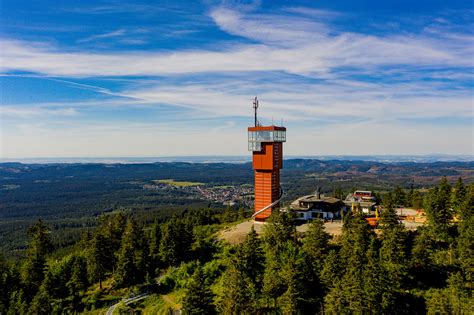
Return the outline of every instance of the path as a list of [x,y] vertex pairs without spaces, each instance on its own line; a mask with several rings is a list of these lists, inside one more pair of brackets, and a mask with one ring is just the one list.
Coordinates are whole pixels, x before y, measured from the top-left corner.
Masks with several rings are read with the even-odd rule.
[[113,313],[118,306],[121,302],[125,303],[127,305],[138,301],[144,299],[150,295],[147,293],[142,293],[144,294],[137,295],[137,296],[125,299],[113,305],[109,308],[105,314],[108,315],[113,315]]

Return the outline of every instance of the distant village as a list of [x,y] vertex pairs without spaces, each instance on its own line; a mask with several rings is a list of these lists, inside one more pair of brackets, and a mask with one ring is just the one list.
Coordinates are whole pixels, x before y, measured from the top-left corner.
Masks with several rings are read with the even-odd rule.
[[226,206],[232,206],[238,204],[248,207],[251,207],[253,203],[253,195],[254,191],[252,185],[242,185],[234,186],[230,185],[222,186],[210,186],[208,187],[204,185],[191,185],[183,186],[171,185],[167,183],[160,183],[159,182],[152,184],[146,184],[142,186],[143,189],[152,190],[179,190],[190,194],[199,196],[199,197],[216,203],[220,203]]
[[[343,200],[335,197],[323,195],[318,187],[313,194],[303,196],[291,202],[289,206],[283,207],[283,211],[292,211],[295,215],[295,220],[302,222],[306,222],[315,219],[320,219],[326,221],[335,221],[342,220],[345,214],[360,212],[366,219],[371,226],[376,227],[382,207],[378,204],[372,191],[358,190],[348,194]],[[216,203],[220,203],[226,206],[241,205],[247,207],[252,207],[254,190],[251,185],[244,185],[234,186],[230,185],[224,186],[186,185],[171,185],[168,183],[155,182],[154,184],[146,184],[142,186],[143,189],[152,190],[179,190]],[[411,223],[417,225],[426,221],[426,217],[423,209],[417,209],[397,208],[396,210],[401,220],[405,221],[406,225]]]

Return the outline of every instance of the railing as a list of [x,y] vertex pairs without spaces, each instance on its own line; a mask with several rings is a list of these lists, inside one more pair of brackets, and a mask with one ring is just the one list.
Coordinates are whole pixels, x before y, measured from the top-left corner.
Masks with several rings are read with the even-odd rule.
[[268,205],[258,211],[253,214],[251,218],[253,219],[253,218],[264,211],[274,206],[280,202],[282,198],[283,194],[283,190],[280,185],[280,194],[279,199]]

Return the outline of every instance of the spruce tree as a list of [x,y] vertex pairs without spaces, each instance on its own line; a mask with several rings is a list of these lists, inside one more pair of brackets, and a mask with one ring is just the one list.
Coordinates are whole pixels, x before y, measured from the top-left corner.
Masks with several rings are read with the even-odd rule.
[[295,241],[296,233],[296,229],[293,222],[293,218],[291,213],[283,212],[274,212],[270,218],[268,223],[264,227],[263,240],[264,238],[265,246],[270,250],[278,250],[282,246],[288,241]]
[[161,230],[161,226],[156,222],[152,225],[151,229],[150,234],[149,240],[150,238],[149,246],[150,268],[152,275],[156,275],[156,274],[161,262],[160,255]]
[[231,264],[222,275],[222,287],[217,298],[217,304],[219,312],[223,314],[248,314],[255,310],[258,298],[257,293],[257,289],[254,284],[254,281],[244,272],[238,269],[235,265]]
[[239,246],[236,255],[236,259],[235,264],[239,270],[240,270],[253,281],[256,286],[259,286],[263,276],[264,267],[264,255],[262,247],[262,243],[257,234],[253,226],[252,226],[251,230],[247,236],[243,244]]
[[454,209],[458,215],[461,215],[462,209],[466,201],[467,194],[467,190],[463,183],[462,179],[460,176],[453,188],[454,189],[452,199],[452,205]]
[[430,269],[432,262],[432,256],[435,251],[436,247],[436,243],[432,236],[431,230],[430,232],[427,227],[421,227],[417,229],[411,254],[412,260],[412,264],[415,268],[420,269]]
[[278,275],[283,279],[284,291],[278,298],[278,306],[283,314],[296,314],[302,311],[305,307],[305,306],[314,302],[309,296],[309,280],[306,276],[310,270],[306,268],[305,258],[299,247],[292,242],[287,242],[284,247],[281,253],[281,269]]
[[81,302],[81,298],[85,292],[88,286],[87,262],[84,257],[80,256],[74,256],[73,259],[70,274],[71,272],[71,276],[68,282],[67,280],[66,286],[69,292],[69,295],[72,299],[72,305],[75,311],[79,311],[80,307],[79,306]]
[[448,280],[448,285],[446,288],[438,289],[432,289],[427,292],[426,297],[427,314],[472,314],[474,307],[474,298],[471,290],[465,287],[465,281],[460,273],[453,273]]
[[183,220],[173,219],[162,225],[162,236],[160,242],[160,257],[163,263],[170,266],[175,266],[182,261],[189,257],[192,241],[192,230]]
[[418,209],[423,208],[423,197],[420,192],[419,190],[415,190],[412,195],[411,200],[411,204],[410,206],[415,209]]
[[102,281],[105,277],[108,269],[107,265],[113,263],[108,253],[107,247],[108,243],[105,237],[98,230],[93,237],[88,251],[87,260],[88,272],[91,281],[99,281],[99,286],[102,290]]
[[381,262],[380,267],[384,270],[382,275],[390,285],[386,287],[383,302],[384,310],[389,310],[394,308],[396,296],[400,293],[407,274],[407,269],[408,263],[405,246],[407,235],[404,225],[400,223],[396,214],[393,208],[386,208],[381,216],[380,224],[382,233],[381,234],[380,260]]
[[330,314],[334,314],[341,313],[345,314],[350,313],[355,313],[359,314],[367,311],[364,282],[364,269],[367,262],[367,252],[374,236],[374,235],[367,223],[359,214],[348,219],[344,224],[343,229],[341,255],[342,260],[341,265],[345,266],[341,279],[331,288],[325,299],[325,310]]
[[335,249],[331,249],[328,253],[324,262],[320,275],[320,280],[322,285],[325,292],[329,291],[333,286],[343,271],[343,267],[341,269],[339,256]]
[[50,230],[43,222],[40,218],[35,224],[28,229],[28,234],[31,240],[27,252],[27,258],[24,267],[23,274],[23,278],[26,288],[26,293],[27,300],[35,295],[44,278],[44,273],[46,265],[46,256],[52,249],[52,245],[49,234]]
[[119,250],[121,246],[121,241],[127,222],[127,218],[123,212],[119,212],[112,215],[104,215],[100,217],[100,222],[98,230],[101,232],[104,237],[105,243],[103,247],[104,255],[108,256],[108,263],[104,266],[106,267],[106,271],[111,272],[113,271],[116,265],[116,254]]
[[457,253],[459,261],[460,266],[464,275],[466,279],[466,284],[472,291],[474,288],[473,284],[474,278],[474,216],[472,215],[467,217],[460,222],[458,226],[459,235],[457,239]]
[[9,301],[8,300],[10,288],[8,288],[6,283],[8,271],[5,261],[2,254],[0,252],[0,314],[2,314],[6,313]]
[[19,289],[21,290],[13,291],[10,296],[9,308],[6,314],[9,315],[24,315],[28,314],[28,306],[23,290]]
[[29,306],[29,310],[32,314],[39,315],[49,315],[51,314],[53,309],[52,306],[52,301],[47,291],[42,288],[40,288],[40,289],[37,293]]
[[397,185],[394,190],[393,195],[393,201],[395,206],[400,206],[402,207],[406,205],[406,201],[407,197],[405,191],[401,187]]
[[303,249],[309,259],[313,269],[313,273],[319,277],[319,275],[323,267],[324,262],[329,249],[329,241],[331,237],[324,229],[324,223],[319,220],[313,220],[309,225],[308,230],[305,234],[303,241]]
[[372,237],[369,248],[367,252],[367,262],[364,269],[364,284],[365,306],[370,313],[375,314],[382,314],[390,311],[389,306],[393,305],[389,302],[387,306],[384,299],[389,291],[389,286],[384,277],[385,273],[380,263],[378,246],[375,237]]
[[183,301],[183,313],[186,314],[203,314],[203,315],[215,313],[215,308],[213,302],[213,295],[207,284],[202,268],[198,265],[196,270],[193,275],[186,287],[186,292]]
[[426,201],[426,211],[430,226],[434,235],[440,240],[446,242],[450,239],[450,223],[453,216],[451,205],[451,188],[445,176],[443,177],[439,184],[428,193]]
[[135,219],[130,218],[127,223],[122,239],[120,249],[117,256],[117,267],[114,274],[114,278],[117,284],[118,285],[124,287],[142,282],[145,278],[146,270],[146,253],[144,251],[146,247],[145,244],[142,230],[138,225]]

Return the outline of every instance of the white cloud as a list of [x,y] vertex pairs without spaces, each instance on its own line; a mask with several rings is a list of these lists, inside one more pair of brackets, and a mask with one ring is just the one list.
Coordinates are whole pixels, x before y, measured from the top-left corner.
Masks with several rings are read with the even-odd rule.
[[126,31],[123,29],[119,29],[117,30],[105,33],[94,35],[81,39],[76,42],[81,43],[82,43],[99,40],[103,39],[107,39],[111,38],[120,37],[126,34]]
[[[379,36],[346,32],[335,32],[327,21],[334,17],[333,13],[291,7],[283,14],[258,14],[218,7],[210,13],[217,26],[237,38],[208,49],[165,51],[142,51],[96,52],[64,50],[52,45],[4,39],[0,43],[2,48],[0,70],[4,72],[26,71],[46,76],[71,77],[117,77],[133,80],[115,91],[85,84],[60,80],[65,83],[110,96],[109,100],[72,103],[54,103],[31,106],[2,105],[0,117],[20,120],[19,128],[2,128],[3,156],[129,156],[132,151],[135,155],[164,156],[195,154],[246,154],[245,126],[223,123],[207,128],[189,123],[189,118],[251,117],[250,98],[257,93],[261,101],[260,117],[268,123],[273,117],[277,123],[283,118],[289,129],[285,153],[310,155],[331,154],[423,154],[436,152],[473,154],[472,126],[464,124],[447,126],[431,124],[419,124],[415,121],[473,117],[472,89],[457,83],[472,79],[473,35],[432,30],[423,33],[394,36]],[[85,120],[79,113],[85,108],[119,106],[132,110],[158,107],[165,104],[185,108],[187,117],[180,116],[167,123],[150,124],[129,122],[125,116],[118,124],[103,118],[103,122]],[[96,35],[86,41],[123,35],[121,29],[114,32]],[[128,76],[161,76],[155,81],[140,82]],[[384,77],[381,81],[354,78],[358,75]],[[195,80],[182,80],[189,75],[200,76]],[[73,121],[74,115],[82,118]]]
[[[226,32],[257,41],[257,43],[244,43],[222,46],[214,50],[179,50],[172,52],[149,51],[145,52],[126,51],[107,53],[95,53],[80,51],[60,51],[57,47],[41,44],[3,39],[0,44],[3,48],[1,70],[5,72],[12,71],[27,71],[58,76],[115,76],[138,75],[160,75],[213,72],[246,71],[281,71],[302,75],[324,74],[345,67],[374,70],[383,66],[400,65],[411,67],[472,67],[473,45],[466,44],[473,40],[471,35],[453,36],[446,34],[442,39],[438,35],[430,37],[428,33],[384,37],[352,33],[340,33],[336,35],[328,35],[329,25],[309,19],[274,15],[251,14],[223,8],[218,8],[210,13],[217,25]],[[95,36],[121,36],[123,29],[113,32]]]
[[64,116],[74,116],[78,114],[77,110],[73,108],[65,108],[55,109],[39,107],[31,106],[26,107],[14,106],[8,106],[2,105],[0,108],[0,120],[8,117],[21,118],[29,118],[41,116],[43,117]]
[[210,15],[218,26],[223,30],[231,34],[236,35],[266,43],[284,47],[290,47],[316,41],[321,39],[328,33],[328,27],[324,24],[306,18],[285,16],[254,14],[246,16],[237,11],[225,8],[217,8],[210,13]]

